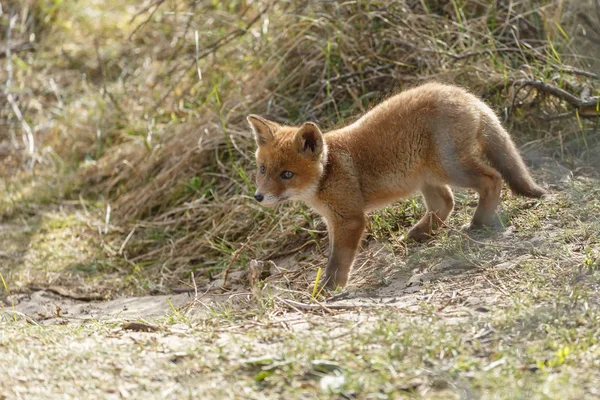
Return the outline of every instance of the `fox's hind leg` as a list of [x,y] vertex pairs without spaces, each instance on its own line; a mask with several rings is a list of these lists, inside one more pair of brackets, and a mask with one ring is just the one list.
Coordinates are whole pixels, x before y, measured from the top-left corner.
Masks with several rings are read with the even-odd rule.
[[465,168],[459,174],[455,175],[453,184],[464,187],[473,189],[477,191],[479,195],[478,205],[469,228],[479,228],[483,226],[489,226],[494,222],[496,209],[500,201],[500,197],[503,181],[500,173],[493,168],[479,161],[473,161],[470,166]]
[[445,185],[439,185],[425,184],[421,189],[426,205],[427,211],[420,221],[409,230],[407,237],[416,241],[421,241],[429,239],[433,231],[439,227],[442,223],[446,221],[453,209],[454,205],[454,201],[453,194],[449,186]]

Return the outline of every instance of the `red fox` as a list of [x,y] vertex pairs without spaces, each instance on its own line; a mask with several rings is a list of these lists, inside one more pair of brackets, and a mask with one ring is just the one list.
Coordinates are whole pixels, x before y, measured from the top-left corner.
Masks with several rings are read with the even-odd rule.
[[493,111],[482,101],[462,88],[438,83],[429,83],[397,94],[378,105],[352,124],[323,134],[316,124],[307,121],[298,127],[284,126],[255,115],[247,116],[257,144],[256,159],[258,165],[256,200],[267,207],[286,200],[302,200],[325,218],[329,235],[329,258],[325,273],[327,287],[345,286],[365,228],[367,212],[406,197],[416,190],[422,191],[427,212],[409,231],[407,237],[419,241],[429,238],[434,230],[446,221],[454,207],[454,199],[450,186],[474,189],[479,194],[479,202],[469,227],[476,228],[492,224],[499,201],[504,178],[514,193],[533,198],[541,198],[546,192],[533,181],[512,140]]

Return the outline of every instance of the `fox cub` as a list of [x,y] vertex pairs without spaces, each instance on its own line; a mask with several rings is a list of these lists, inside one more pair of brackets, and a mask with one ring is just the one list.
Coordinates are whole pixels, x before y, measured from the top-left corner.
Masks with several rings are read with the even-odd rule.
[[447,220],[454,206],[452,186],[474,189],[479,194],[479,202],[470,226],[474,228],[492,224],[499,201],[504,178],[514,193],[533,198],[542,197],[546,192],[533,181],[513,142],[495,114],[485,103],[462,88],[438,83],[428,83],[393,96],[371,110],[351,125],[323,134],[316,124],[308,121],[298,127],[284,126],[255,115],[247,116],[257,144],[256,159],[258,166],[256,200],[266,206],[273,206],[285,200],[302,200],[325,218],[328,229],[330,253],[325,275],[328,287],[345,286],[367,222],[365,213],[403,198],[418,190],[422,192],[428,213],[408,231],[408,237],[420,242],[429,238],[433,231]]

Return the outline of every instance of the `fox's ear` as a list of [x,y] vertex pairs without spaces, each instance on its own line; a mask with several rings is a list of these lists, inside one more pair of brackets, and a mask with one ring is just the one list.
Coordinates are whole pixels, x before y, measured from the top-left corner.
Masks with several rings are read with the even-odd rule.
[[273,122],[261,117],[257,115],[251,114],[246,118],[250,125],[254,134],[255,139],[258,146],[262,146],[268,143],[273,139],[274,133],[277,128],[277,124]]
[[323,136],[318,126],[314,123],[310,122],[305,122],[296,133],[294,139],[294,143],[299,153],[311,158],[317,158],[322,154],[324,147],[324,141]]

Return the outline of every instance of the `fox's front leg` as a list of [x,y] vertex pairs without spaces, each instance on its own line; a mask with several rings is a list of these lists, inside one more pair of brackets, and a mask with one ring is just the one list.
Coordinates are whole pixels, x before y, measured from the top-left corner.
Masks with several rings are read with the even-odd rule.
[[326,285],[331,288],[344,287],[347,283],[350,270],[358,249],[362,235],[366,226],[366,216],[363,214],[351,217],[347,217],[337,216],[328,221],[329,241],[330,254],[327,267],[325,273]]

